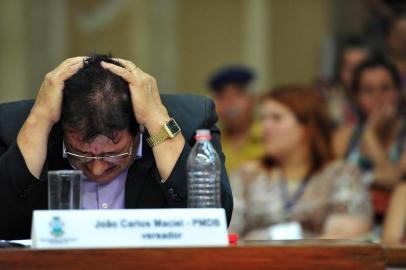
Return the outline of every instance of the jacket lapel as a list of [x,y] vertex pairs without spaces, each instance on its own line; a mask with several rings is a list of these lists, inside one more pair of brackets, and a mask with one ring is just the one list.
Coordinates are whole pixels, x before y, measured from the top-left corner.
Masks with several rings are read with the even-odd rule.
[[126,182],[125,191],[125,208],[137,208],[142,190],[144,185],[146,181],[155,181],[155,179],[147,179],[147,176],[151,169],[154,164],[154,158],[152,150],[148,144],[147,144],[145,139],[148,135],[144,132],[143,141],[143,150],[142,157],[134,162],[129,169]]

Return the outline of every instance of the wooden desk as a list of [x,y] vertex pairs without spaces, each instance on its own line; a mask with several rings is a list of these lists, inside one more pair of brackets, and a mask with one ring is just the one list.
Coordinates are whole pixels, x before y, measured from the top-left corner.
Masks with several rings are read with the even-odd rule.
[[385,249],[387,260],[387,265],[391,267],[396,267],[401,266],[406,267],[406,246],[386,246]]
[[385,269],[385,251],[381,246],[377,245],[343,241],[285,241],[281,242],[274,242],[254,243],[222,248],[169,248],[139,249],[94,249],[72,250],[42,250],[16,249],[0,250],[0,269],[75,269],[79,270],[100,269],[112,269],[116,270],[133,269],[177,269],[191,269],[195,270],[204,269],[304,269],[335,269],[356,270],[361,269],[366,270]]

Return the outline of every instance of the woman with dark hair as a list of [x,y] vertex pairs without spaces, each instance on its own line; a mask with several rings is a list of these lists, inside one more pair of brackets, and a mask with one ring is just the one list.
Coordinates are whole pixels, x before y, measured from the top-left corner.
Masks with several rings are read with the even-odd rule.
[[235,207],[233,214],[230,231],[239,233],[245,239],[277,239],[286,233],[288,237],[309,237],[344,238],[360,236],[369,230],[371,213],[368,195],[360,180],[360,174],[356,168],[334,160],[331,144],[331,124],[324,101],[314,90],[299,86],[289,86],[272,91],[263,98],[260,110],[265,156],[260,160],[253,161],[243,166],[233,174],[231,181],[233,188]]
[[366,184],[372,186],[371,192],[374,204],[376,222],[381,222],[388,204],[391,189],[395,186],[406,171],[406,153],[404,149],[406,126],[404,115],[401,109],[401,82],[399,74],[395,66],[385,58],[375,56],[365,61],[359,65],[355,71],[352,89],[359,112],[359,120],[356,124],[348,125],[337,131],[334,142],[336,154],[349,162],[358,166],[363,172],[367,173]]

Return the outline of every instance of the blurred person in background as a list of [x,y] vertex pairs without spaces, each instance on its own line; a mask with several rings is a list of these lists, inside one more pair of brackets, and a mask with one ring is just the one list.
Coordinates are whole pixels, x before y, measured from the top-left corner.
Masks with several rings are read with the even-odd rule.
[[337,58],[337,68],[336,83],[332,85],[324,92],[328,105],[329,111],[335,126],[340,127],[344,125],[356,122],[357,116],[351,92],[351,85],[354,71],[356,67],[368,57],[369,52],[368,48],[358,36],[351,36],[344,41]]
[[385,219],[383,237],[383,243],[389,245],[393,245],[406,244],[406,183],[402,181],[395,189],[392,195],[389,206],[387,214]]
[[403,93],[404,97],[406,94],[406,14],[397,16],[393,20],[389,25],[389,28],[386,39],[387,50],[392,60],[396,66],[400,74],[401,80],[401,86]]
[[[326,105],[321,96],[313,89],[300,86],[287,86],[267,93],[260,104],[260,116],[263,133],[263,145],[265,152],[263,157],[245,164],[231,176],[234,199],[234,210],[229,231],[238,233],[246,240],[274,239],[273,232],[280,233],[280,228],[285,228],[289,238],[294,234],[300,238],[349,238],[358,237],[368,232],[370,228],[372,211],[367,191],[361,180],[361,174],[356,167],[334,159],[331,143],[332,123],[328,117]],[[291,231],[292,227],[297,229]]]
[[375,50],[383,52],[387,46],[385,43],[385,37],[388,33],[388,29],[390,29],[392,22],[397,19],[395,18],[406,11],[406,1],[402,0],[364,0],[366,5],[365,6],[368,10],[367,18],[365,20],[363,30],[363,35],[369,45]]
[[360,115],[358,123],[346,125],[336,132],[334,141],[335,151],[338,156],[344,158],[349,162],[358,166],[368,177],[364,177],[366,186],[373,185],[371,190],[375,213],[375,221],[379,224],[381,223],[388,204],[391,190],[397,183],[406,170],[406,155],[404,149],[406,130],[406,125],[403,113],[401,109],[401,86],[400,77],[395,66],[384,57],[374,56],[358,66],[354,73],[353,86],[352,87]]
[[219,116],[222,135],[222,142],[223,151],[226,157],[226,168],[229,173],[235,169],[243,162],[260,156],[262,152],[262,148],[260,144],[260,133],[258,124],[254,123],[254,115],[255,98],[250,89],[255,78],[254,72],[246,67],[237,66],[233,66],[222,69],[211,76],[209,81],[209,85],[213,95],[216,106],[216,110]]

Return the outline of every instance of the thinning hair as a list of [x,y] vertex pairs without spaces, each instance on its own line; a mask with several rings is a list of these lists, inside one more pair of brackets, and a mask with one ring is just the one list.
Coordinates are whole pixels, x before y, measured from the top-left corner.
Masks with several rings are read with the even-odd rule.
[[129,131],[132,136],[136,134],[139,126],[134,117],[129,87],[128,83],[119,76],[105,69],[101,65],[101,61],[111,63],[122,67],[124,66],[112,58],[111,55],[92,55],[84,60],[84,66],[79,71],[66,81],[63,91],[63,98],[61,122],[64,132],[79,133],[83,142],[90,143],[96,136],[103,135],[116,142],[116,132],[125,130]]

